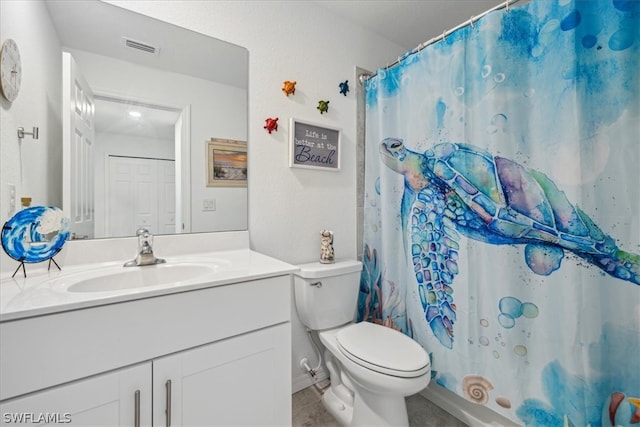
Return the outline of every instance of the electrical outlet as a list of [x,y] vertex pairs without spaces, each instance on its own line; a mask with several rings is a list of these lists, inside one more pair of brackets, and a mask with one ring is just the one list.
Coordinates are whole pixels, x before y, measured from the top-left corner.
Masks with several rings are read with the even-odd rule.
[[9,200],[9,204],[8,215],[10,216],[14,214],[16,209],[16,186],[13,184],[8,184]]
[[208,212],[217,210],[216,209],[216,200],[214,199],[204,199],[203,202],[203,212]]

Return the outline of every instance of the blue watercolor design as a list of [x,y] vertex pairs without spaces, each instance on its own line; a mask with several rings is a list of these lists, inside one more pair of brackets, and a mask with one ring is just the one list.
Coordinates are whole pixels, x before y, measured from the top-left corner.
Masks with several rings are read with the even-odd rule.
[[435,380],[437,384],[450,390],[455,390],[457,385],[457,382],[454,376],[450,374],[438,374]]
[[446,110],[446,103],[441,99],[439,99],[436,105],[437,123],[437,128],[443,128],[444,126],[444,117]]
[[363,253],[363,270],[361,274],[357,310],[357,321],[367,321],[379,324],[395,329],[413,337],[413,332],[411,323],[407,321],[405,304],[403,299],[398,293],[399,287],[391,281],[384,281],[381,269],[380,259],[377,248],[372,249],[366,244]]
[[[464,94],[465,103],[470,106],[481,102],[484,94],[494,89],[496,82],[481,72],[484,66],[495,70],[510,70],[499,83],[504,90],[518,89],[522,84],[521,76],[529,74],[532,86],[538,85],[551,97],[546,101],[550,107],[560,105],[568,90],[578,90],[584,98],[581,104],[585,116],[592,117],[584,134],[592,134],[599,126],[613,123],[626,109],[638,109],[636,94],[640,83],[640,73],[631,73],[623,85],[613,85],[609,78],[622,69],[639,69],[640,62],[640,1],[605,1],[581,0],[562,5],[558,2],[537,1],[512,9],[509,13],[493,12],[473,27],[464,27],[431,46],[429,55],[442,57],[453,54],[461,43],[473,54],[466,59],[464,78],[467,82]],[[393,97],[402,89],[402,83],[409,70],[424,53],[420,52],[408,56],[397,67],[380,69],[375,77],[365,82],[367,106],[374,106],[382,99]],[[578,60],[575,64],[567,63],[566,52],[575,52]],[[550,75],[549,64],[565,64],[556,68],[556,75]],[[488,34],[494,34],[495,40],[488,39]]]
[[[640,109],[640,0],[536,0],[515,6],[508,12],[494,12],[417,53],[405,56],[397,67],[382,69],[366,83],[367,121],[367,198],[365,244],[378,249],[376,264],[388,280],[404,285],[408,322],[416,325],[416,340],[436,356],[438,374],[433,381],[459,394],[459,381],[466,375],[482,375],[497,385],[486,405],[506,416],[532,426],[640,425],[629,418],[640,415],[640,389],[638,309],[640,242],[636,242],[638,194],[623,188],[636,189],[637,120]],[[474,258],[466,271],[460,263],[462,236],[492,245],[523,245],[525,270],[502,264],[493,276],[492,250],[483,251],[473,242],[466,248]],[[534,350],[525,355],[492,351],[473,343],[474,315],[489,309],[499,320],[486,327],[499,328],[500,346],[518,344]],[[526,321],[538,315],[537,305],[511,296],[528,297],[541,307],[532,333],[523,334]],[[581,341],[603,327],[599,343],[589,344]],[[501,377],[503,370],[514,369],[514,380],[506,385]],[[378,302],[383,313],[387,297],[380,281]],[[466,288],[456,290],[460,311],[454,301],[454,288],[464,275]],[[385,161],[381,140],[392,155]],[[496,397],[508,398],[510,407],[503,406]],[[385,166],[401,174],[403,179],[384,170]],[[584,267],[597,274],[580,275]],[[456,343],[454,347],[453,328],[457,319]],[[501,261],[506,251],[495,251]],[[396,259],[404,252],[407,261]],[[542,395],[537,383],[543,382]]]
[[[638,396],[640,392],[640,371],[636,364],[629,361],[640,361],[640,338],[636,331],[605,323],[600,341],[589,346],[589,358],[597,375],[588,378],[580,375],[572,375],[556,361],[548,364],[542,371],[541,380],[547,401],[536,399],[526,399],[515,413],[527,426],[563,426],[565,417],[574,426],[611,426],[609,419],[609,402],[611,394],[617,392],[630,396]],[[631,408],[627,402],[616,409],[621,413],[616,419],[616,425],[631,426]],[[602,373],[598,371],[599,366],[608,366],[614,368]],[[602,358],[608,358],[605,364],[602,364]]]
[[532,319],[538,316],[539,310],[537,306],[530,302],[524,302],[524,303],[517,298],[509,296],[508,297],[504,297],[500,300],[498,305],[500,313],[498,316],[498,322],[503,328],[510,329],[515,326],[516,320],[522,316]]
[[45,261],[53,257],[60,251],[70,235],[69,221],[64,216],[61,210],[55,207],[36,206],[23,209],[18,212],[4,224],[1,235],[2,247],[10,257],[20,262],[33,263]]
[[575,29],[580,23],[581,19],[581,15],[578,10],[574,10],[565,17],[560,23],[560,27],[562,31],[567,31]]
[[[412,262],[426,321],[441,344],[450,349],[453,347],[453,325],[456,320],[456,307],[453,301],[453,281],[458,272],[458,232],[472,239],[491,244],[525,244],[525,263],[535,274],[548,275],[558,269],[566,251],[571,252],[610,275],[640,285],[640,255],[626,252],[618,248],[613,238],[602,232],[588,215],[572,204],[547,176],[535,170],[528,169],[511,160],[496,156],[467,144],[441,143],[421,154],[408,150],[400,139],[388,138],[380,144],[380,155],[384,164],[404,177],[405,183],[401,212],[404,233],[407,238],[407,253]],[[515,316],[502,316],[503,326],[512,328]]]
[[361,274],[359,294],[358,298],[357,321],[367,321],[375,323],[382,323],[382,304],[380,300],[382,291],[382,275],[377,250],[365,245],[363,253],[363,270]]

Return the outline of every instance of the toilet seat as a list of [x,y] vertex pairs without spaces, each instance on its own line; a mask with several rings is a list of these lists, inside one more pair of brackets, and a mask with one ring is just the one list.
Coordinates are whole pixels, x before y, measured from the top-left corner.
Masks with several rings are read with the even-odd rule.
[[427,353],[418,343],[402,333],[387,327],[367,322],[362,322],[342,328],[336,335],[336,339],[339,349],[343,355],[355,363],[368,369],[384,374],[398,377],[409,378],[419,377],[430,371],[430,361]]

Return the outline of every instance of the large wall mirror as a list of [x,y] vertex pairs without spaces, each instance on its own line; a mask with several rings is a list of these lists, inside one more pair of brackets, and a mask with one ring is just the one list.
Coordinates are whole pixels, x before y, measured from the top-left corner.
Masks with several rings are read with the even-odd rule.
[[[60,146],[62,164],[48,166],[62,169],[61,184],[52,188],[63,193],[49,198],[61,201],[62,207],[71,220],[71,228],[76,238],[131,237],[139,227],[149,228],[153,234],[242,230],[247,228],[247,181],[208,186],[212,151],[207,149],[210,139],[247,142],[248,54],[246,49],[96,0],[28,0],[2,3],[3,20],[29,19],[22,28],[33,29],[33,37],[15,36],[22,52],[37,42],[59,47],[59,59],[49,64],[23,64],[40,73],[53,73],[60,76],[62,103],[47,108],[60,108],[59,141],[49,140],[41,143]],[[43,12],[38,16],[24,17],[21,8],[33,8],[38,2]],[[20,174],[33,180],[36,171],[29,170],[29,162],[23,162]],[[20,114],[9,108],[4,114]],[[3,37],[14,38],[12,34],[3,32]],[[23,85],[30,83],[25,73]],[[43,28],[53,28],[47,34]]]

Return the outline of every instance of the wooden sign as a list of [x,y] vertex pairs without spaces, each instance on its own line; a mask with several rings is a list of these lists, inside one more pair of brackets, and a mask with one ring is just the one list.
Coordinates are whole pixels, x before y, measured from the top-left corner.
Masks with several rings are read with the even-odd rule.
[[289,155],[289,166],[294,167],[307,168],[334,171],[340,171],[340,130],[298,120],[291,117],[289,137],[290,138]]

